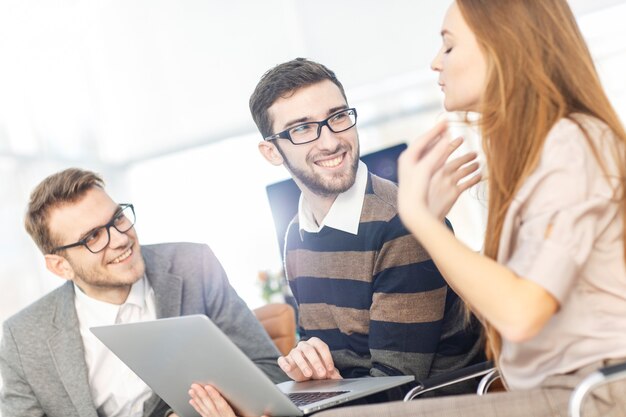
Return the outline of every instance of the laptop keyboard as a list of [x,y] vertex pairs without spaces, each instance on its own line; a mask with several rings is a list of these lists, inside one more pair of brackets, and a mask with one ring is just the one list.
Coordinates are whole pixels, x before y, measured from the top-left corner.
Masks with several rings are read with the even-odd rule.
[[350,391],[334,391],[330,392],[299,392],[291,393],[287,394],[290,399],[298,406],[302,406],[307,405],[312,403],[330,398],[349,392]]

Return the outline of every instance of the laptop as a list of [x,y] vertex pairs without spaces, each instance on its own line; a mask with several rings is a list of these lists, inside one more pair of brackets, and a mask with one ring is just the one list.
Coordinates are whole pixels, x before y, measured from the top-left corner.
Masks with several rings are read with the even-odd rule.
[[181,417],[197,417],[198,415],[189,403],[188,390],[193,382],[214,385],[235,409],[238,415],[245,417],[267,414],[274,417],[287,416],[301,416],[413,381],[415,376],[372,377],[338,380],[316,380],[297,383],[290,381],[276,385],[205,315],[191,315],[143,322],[96,327],[89,330],[132,370]]

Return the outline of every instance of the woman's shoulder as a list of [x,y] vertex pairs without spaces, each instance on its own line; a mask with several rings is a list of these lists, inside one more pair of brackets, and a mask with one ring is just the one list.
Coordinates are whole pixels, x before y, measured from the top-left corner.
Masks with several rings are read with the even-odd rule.
[[615,136],[604,122],[594,117],[578,114],[574,114],[557,121],[547,135],[538,163],[526,179],[515,198],[519,203],[523,202],[529,212],[544,212],[547,207],[561,207],[564,201],[573,204],[588,199],[591,194],[613,195],[613,185],[607,181],[606,173],[618,172],[610,146],[602,146],[602,141],[609,140],[617,144]]
[[607,138],[614,139],[614,136],[609,127],[601,120],[593,116],[579,113],[573,113],[566,117],[562,118],[556,122],[549,132],[546,139],[546,146],[558,146],[569,145],[578,147],[590,141],[594,142]]
[[601,120],[592,116],[578,113],[574,113],[557,121],[549,132],[546,138],[542,154],[542,162],[566,160],[572,162],[576,160],[582,161],[586,160],[600,150],[604,148],[603,142],[608,140],[614,144],[616,139],[615,136],[608,126]]

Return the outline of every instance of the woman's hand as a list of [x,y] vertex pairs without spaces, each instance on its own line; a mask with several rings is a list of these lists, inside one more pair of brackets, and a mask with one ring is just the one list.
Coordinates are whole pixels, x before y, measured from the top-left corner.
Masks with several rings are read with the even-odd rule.
[[[476,173],[479,167],[478,161],[476,163],[477,153],[470,152],[447,162],[433,174],[428,193],[428,204],[432,214],[443,220],[459,197],[464,191],[475,185],[480,181],[481,177],[480,173]],[[463,139],[459,137],[451,142],[448,147],[448,156],[454,152],[462,143]],[[462,182],[461,181],[476,172],[474,176]]]
[[412,143],[401,155],[398,162],[399,184],[399,213],[406,226],[412,230],[421,217],[425,215],[432,215],[442,220],[456,201],[461,193],[480,181],[480,174],[475,174],[471,178],[465,179],[476,172],[480,166],[475,160],[477,156],[474,152],[466,154],[447,162],[448,158],[464,141],[460,138],[450,141],[447,132],[447,123],[442,121]]

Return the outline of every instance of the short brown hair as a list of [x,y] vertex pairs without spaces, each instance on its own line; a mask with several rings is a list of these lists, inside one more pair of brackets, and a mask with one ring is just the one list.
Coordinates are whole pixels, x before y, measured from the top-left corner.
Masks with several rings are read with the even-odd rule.
[[303,58],[297,58],[278,65],[266,72],[261,78],[249,100],[249,106],[253,119],[264,138],[272,134],[272,122],[267,111],[278,98],[287,97],[296,90],[328,79],[336,85],[347,102],[343,86],[332,71],[323,65]]
[[78,200],[89,190],[95,187],[104,188],[104,182],[100,176],[93,172],[75,168],[70,168],[49,176],[37,185],[30,196],[25,219],[25,228],[40,250],[45,254],[51,253],[52,249],[59,245],[50,231],[48,223],[49,214],[51,209],[66,203],[72,203]]

